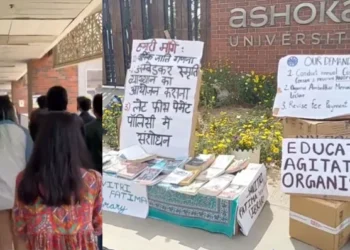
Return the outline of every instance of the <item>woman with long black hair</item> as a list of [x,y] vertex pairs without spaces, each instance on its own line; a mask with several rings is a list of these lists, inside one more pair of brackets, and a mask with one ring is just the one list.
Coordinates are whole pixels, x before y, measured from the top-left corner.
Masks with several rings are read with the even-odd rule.
[[33,143],[28,131],[22,127],[18,125],[18,122],[15,109],[8,96],[0,96],[0,226],[0,250],[6,250],[13,249],[13,243],[16,249],[18,249],[18,242],[16,237],[13,233],[13,226],[11,213],[14,202],[16,177],[25,167],[31,153]]
[[93,170],[88,170],[91,162],[85,143],[75,116],[66,112],[53,112],[48,113],[42,121],[42,125],[36,138],[34,149],[31,157],[24,171],[18,175],[17,179],[14,215],[15,228],[17,232],[26,242],[27,250],[61,250],[65,249],[98,250],[96,237],[102,233],[102,196],[101,192],[102,180],[101,174]]

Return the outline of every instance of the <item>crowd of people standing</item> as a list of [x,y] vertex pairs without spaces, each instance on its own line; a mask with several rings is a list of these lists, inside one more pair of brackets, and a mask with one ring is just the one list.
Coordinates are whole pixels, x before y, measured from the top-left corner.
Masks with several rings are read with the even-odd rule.
[[97,94],[93,99],[93,116],[88,112],[91,108],[91,101],[85,97],[79,97],[77,101],[78,115],[67,111],[68,99],[67,91],[61,85],[50,88],[46,95],[39,97],[37,101],[39,108],[31,113],[29,117],[29,131],[19,125],[16,109],[8,96],[0,96],[0,199],[0,250],[20,249],[35,250],[66,250],[70,249],[83,250],[102,250],[102,133],[102,94]]

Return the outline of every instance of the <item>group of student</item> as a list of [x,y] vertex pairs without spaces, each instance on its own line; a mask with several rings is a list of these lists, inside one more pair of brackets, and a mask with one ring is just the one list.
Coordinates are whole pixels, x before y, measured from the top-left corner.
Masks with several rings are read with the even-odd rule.
[[67,111],[68,101],[67,91],[62,86],[54,86],[47,92],[46,96],[42,96],[37,100],[39,108],[31,113],[29,119],[29,131],[19,125],[16,110],[8,96],[0,96],[0,245],[0,250],[22,249],[33,250],[61,250],[65,249],[94,250],[102,249],[102,137],[103,133],[102,122],[102,94],[97,94],[93,99],[93,108],[94,118],[89,112],[91,101],[84,97],[79,97],[77,101],[80,114],[78,115]]

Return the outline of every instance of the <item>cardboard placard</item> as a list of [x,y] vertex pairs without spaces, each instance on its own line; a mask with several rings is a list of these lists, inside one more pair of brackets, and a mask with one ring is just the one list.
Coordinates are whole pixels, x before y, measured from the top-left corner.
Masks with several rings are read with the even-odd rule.
[[282,58],[279,63],[278,72],[278,90],[275,100],[273,111],[274,116],[281,117],[293,117],[311,119],[329,119],[339,117],[345,117],[350,115],[350,103],[349,99],[350,93],[350,55],[326,55],[322,56],[316,55],[290,55]]
[[201,78],[200,69],[200,63],[203,52],[203,42],[159,39],[152,40],[134,40],[133,44],[131,68],[128,72],[125,87],[125,94],[120,134],[120,150],[139,143],[148,153],[170,158],[193,156],[194,132],[197,119],[197,108],[198,104]]
[[335,250],[341,249],[348,241],[350,233],[350,226],[349,222],[350,216],[350,203],[348,202],[329,201],[321,199],[291,195],[290,198],[290,235],[291,237],[320,249]]
[[299,119],[289,118],[285,118],[287,119],[283,119],[283,134],[284,138],[318,138],[341,139],[346,139],[350,138],[350,120],[328,121],[319,121]]
[[250,172],[243,178],[238,176],[234,179],[232,183],[241,186],[247,186],[243,192],[240,196],[238,202],[237,219],[240,226],[241,232],[246,236],[248,236],[249,232],[262,210],[268,198],[267,180],[267,176],[266,167],[261,164],[249,164],[248,168],[244,171]]
[[309,139],[299,138],[295,139],[291,138],[283,140],[282,159],[282,176],[281,180],[282,184],[282,191],[286,193],[296,194],[350,198],[350,181],[349,177],[350,167],[350,139]]
[[147,218],[149,210],[149,206],[147,192],[147,187],[134,182],[111,176],[104,174],[103,177],[103,210],[116,213],[137,217],[142,218]]

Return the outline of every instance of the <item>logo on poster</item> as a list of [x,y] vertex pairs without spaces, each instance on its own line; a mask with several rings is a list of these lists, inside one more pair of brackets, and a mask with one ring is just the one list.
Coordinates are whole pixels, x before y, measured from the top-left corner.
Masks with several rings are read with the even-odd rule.
[[295,67],[298,63],[298,58],[294,56],[292,57],[290,57],[287,62],[288,66],[293,67]]

